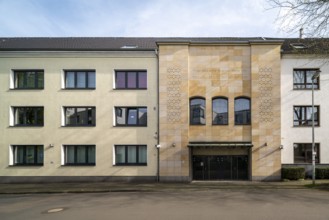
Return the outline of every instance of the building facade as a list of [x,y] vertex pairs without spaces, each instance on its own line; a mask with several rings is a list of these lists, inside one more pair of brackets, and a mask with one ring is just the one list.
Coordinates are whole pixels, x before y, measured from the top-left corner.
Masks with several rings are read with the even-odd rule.
[[319,164],[329,164],[329,149],[326,145],[327,121],[325,96],[328,87],[327,82],[328,64],[306,55],[310,50],[303,54],[296,53],[289,39],[243,38],[2,38],[0,45],[0,182],[109,181],[171,181],[214,180],[280,180],[282,166],[300,165],[305,167],[309,162],[308,155],[310,139],[309,115],[310,95],[309,74],[321,69],[316,90],[316,138]]
[[283,166],[301,166],[306,168],[308,177],[312,175],[312,77],[319,71],[319,77],[314,79],[314,124],[315,157],[316,167],[325,166],[329,166],[329,148],[328,144],[329,140],[328,134],[329,130],[329,118],[327,114],[329,108],[329,104],[325,96],[329,91],[329,67],[327,51],[328,43],[326,39],[323,40],[325,44],[318,48],[311,50],[310,45],[314,45],[315,41],[308,39],[300,40],[294,39],[286,40],[281,62],[281,110],[282,138],[281,143],[283,147],[281,156]]
[[[14,42],[14,48],[3,48],[0,53],[0,86],[1,114],[0,142],[1,147],[0,170],[1,182],[56,181],[102,181],[139,179],[155,181],[157,159],[156,140],[157,124],[157,57],[154,49],[147,47],[133,50],[134,45],[119,44],[120,48],[115,48],[116,39],[101,40],[103,46],[99,48],[95,44],[100,40],[71,39],[61,39],[59,44],[50,39],[40,39],[35,41],[36,49],[31,49],[33,43],[31,39],[6,39],[8,47]],[[93,48],[84,48],[91,44]],[[43,44],[49,48],[40,48]]]

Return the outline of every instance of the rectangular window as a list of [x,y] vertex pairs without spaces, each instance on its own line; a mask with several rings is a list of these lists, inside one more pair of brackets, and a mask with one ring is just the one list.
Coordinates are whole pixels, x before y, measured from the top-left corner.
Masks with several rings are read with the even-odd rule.
[[116,145],[115,148],[115,165],[147,165],[147,149],[146,145]]
[[95,145],[64,145],[64,165],[95,165],[96,163],[96,152]]
[[13,125],[16,126],[43,126],[44,124],[44,108],[42,107],[13,107],[14,123]]
[[64,107],[65,122],[65,126],[95,126],[96,124],[96,108],[94,107]]
[[13,145],[11,149],[12,149],[13,153],[13,165],[33,165],[42,166],[43,164],[44,153],[43,146],[41,145]]
[[69,71],[65,71],[65,89],[95,89],[96,87],[95,70],[71,70],[67,70]]
[[147,75],[146,71],[116,71],[115,74],[115,88],[118,89],[146,89],[147,87]]
[[[312,126],[312,106],[294,106],[294,126]],[[314,106],[314,126],[319,126],[319,106]]]
[[43,89],[44,87],[44,70],[14,70],[14,89]]
[[[294,162],[295,164],[312,163],[312,143],[294,143]],[[319,163],[320,153],[319,148],[319,144],[317,143],[315,143],[315,147],[314,149],[316,154],[315,157],[315,163]]]
[[117,126],[147,126],[147,107],[115,107],[115,111],[116,123]]
[[[312,76],[318,71],[320,70],[316,69],[294,69],[293,74],[293,85],[295,90],[302,89],[312,89]],[[319,88],[319,78],[318,76],[315,80],[314,78],[314,89],[318,90]]]

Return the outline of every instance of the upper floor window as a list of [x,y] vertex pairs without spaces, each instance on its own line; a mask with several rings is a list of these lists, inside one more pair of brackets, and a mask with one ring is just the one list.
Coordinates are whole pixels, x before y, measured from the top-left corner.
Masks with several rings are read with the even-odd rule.
[[[294,126],[312,126],[312,106],[294,106]],[[319,106],[314,106],[314,126],[319,126]]]
[[41,145],[13,145],[12,147],[11,145],[12,154],[13,158],[11,160],[12,165],[37,165],[42,166],[43,164],[44,153],[43,146]]
[[[312,163],[312,143],[294,143],[294,162],[295,164],[306,163]],[[319,148],[319,144],[317,143],[315,143],[315,147],[314,149],[316,153],[315,158],[315,163],[319,163],[320,153]]]
[[147,149],[146,145],[116,145],[115,148],[115,165],[147,165]]
[[116,125],[119,126],[147,126],[147,107],[115,107],[115,111]]
[[65,145],[63,146],[64,150],[64,165],[95,165],[96,163],[96,152],[95,145]]
[[147,72],[145,71],[116,71],[115,74],[115,88],[118,89],[146,89],[147,87]]
[[65,121],[65,126],[95,126],[96,124],[96,108],[94,107],[64,107]]
[[212,124],[215,125],[228,125],[228,99],[223,97],[219,97],[217,98],[213,98],[212,103]]
[[44,87],[44,71],[42,70],[14,70],[14,88],[17,89],[43,89]]
[[14,107],[12,108],[14,117],[13,124],[15,126],[43,126],[44,124],[44,108],[42,107]]
[[206,123],[205,110],[205,99],[203,98],[197,97],[195,98],[191,98],[190,101],[190,125],[205,125]]
[[234,103],[235,119],[235,125],[250,125],[251,123],[251,112],[250,99],[245,97],[240,97],[236,98]]
[[[294,69],[293,74],[293,85],[294,89],[298,90],[299,89],[312,89],[312,78],[317,71],[320,71],[317,69]],[[316,77],[314,80],[314,89],[319,89],[319,77]]]
[[96,85],[95,72],[94,70],[69,70],[65,71],[65,88],[68,89],[95,89]]

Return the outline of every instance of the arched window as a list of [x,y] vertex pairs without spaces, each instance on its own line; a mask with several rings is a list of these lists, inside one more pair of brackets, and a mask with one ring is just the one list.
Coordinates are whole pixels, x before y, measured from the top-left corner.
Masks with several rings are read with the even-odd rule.
[[217,97],[212,99],[212,124],[215,125],[228,125],[228,99],[224,97]]
[[251,113],[250,102],[250,98],[244,97],[237,97],[239,98],[235,98],[235,104],[234,108],[235,114],[235,125],[250,125],[251,123]]
[[205,115],[205,99],[200,97],[190,98],[190,125],[204,125],[206,124]]

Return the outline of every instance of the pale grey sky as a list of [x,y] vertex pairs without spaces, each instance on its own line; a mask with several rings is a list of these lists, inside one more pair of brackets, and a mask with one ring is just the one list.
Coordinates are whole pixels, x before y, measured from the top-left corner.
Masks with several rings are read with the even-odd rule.
[[0,0],[0,37],[295,37],[279,31],[275,22],[277,14],[277,10],[267,10],[266,0]]

